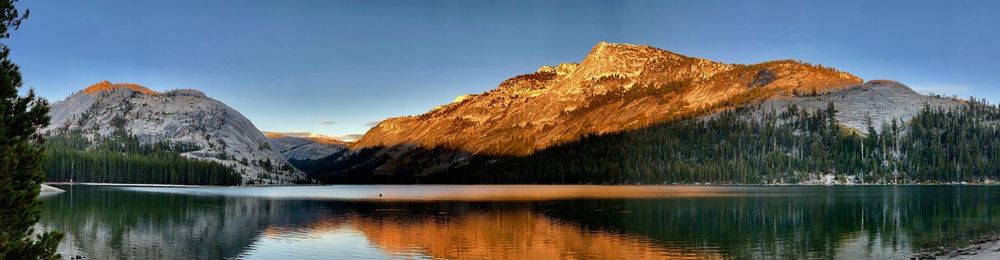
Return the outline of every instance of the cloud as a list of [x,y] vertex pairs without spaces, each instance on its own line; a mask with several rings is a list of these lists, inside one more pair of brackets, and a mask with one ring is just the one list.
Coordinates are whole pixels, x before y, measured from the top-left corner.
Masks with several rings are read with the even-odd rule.
[[294,137],[297,138],[329,138],[342,141],[348,142],[352,142],[357,140],[364,136],[364,134],[354,134],[332,135],[315,134],[315,133],[305,131],[291,132],[284,132],[262,131],[264,134],[270,138]]
[[336,122],[331,120],[326,120],[328,121],[324,121],[320,122],[320,124],[325,125],[331,125],[336,124]]
[[310,132],[282,132],[266,131],[262,131],[264,134],[273,138],[282,136],[287,137],[306,137],[312,135],[312,133]]
[[362,135],[364,134],[347,134],[343,135],[340,135],[336,136],[337,139],[348,142],[352,142],[357,140],[364,136]]

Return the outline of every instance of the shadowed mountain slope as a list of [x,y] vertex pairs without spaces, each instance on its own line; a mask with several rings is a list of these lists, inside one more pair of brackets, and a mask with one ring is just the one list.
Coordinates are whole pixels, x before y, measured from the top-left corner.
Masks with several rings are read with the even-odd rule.
[[346,151],[348,143],[343,141],[328,137],[289,133],[269,132],[265,131],[264,133],[278,151],[289,161],[302,160],[313,160],[323,158]]

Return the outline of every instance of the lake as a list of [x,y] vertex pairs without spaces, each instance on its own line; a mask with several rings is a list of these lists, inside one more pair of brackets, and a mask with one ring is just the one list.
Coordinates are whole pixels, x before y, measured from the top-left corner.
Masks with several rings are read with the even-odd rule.
[[651,258],[908,258],[915,250],[977,238],[1000,228],[1000,186],[631,186],[461,185],[353,185],[282,187],[154,187],[57,185],[68,192],[45,197],[40,228],[63,231],[66,236],[59,249],[66,256],[81,255],[91,259],[382,259],[386,258],[511,259],[594,258],[636,259]]

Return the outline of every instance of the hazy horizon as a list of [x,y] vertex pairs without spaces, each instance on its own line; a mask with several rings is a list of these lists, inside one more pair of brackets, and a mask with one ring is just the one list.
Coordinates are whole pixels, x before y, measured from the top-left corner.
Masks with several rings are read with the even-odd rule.
[[999,54],[992,49],[1000,42],[1000,34],[991,29],[1000,24],[1000,17],[992,16],[1000,4],[991,2],[922,3],[915,5],[900,1],[872,3],[857,1],[831,3],[780,1],[741,3],[672,1],[668,2],[627,1],[623,2],[580,1],[510,2],[437,1],[429,2],[295,1],[278,4],[262,1],[178,1],[155,3],[121,1],[71,2],[22,2],[18,6],[31,10],[31,16],[9,41],[14,61],[20,65],[27,85],[54,102],[101,80],[138,83],[155,90],[195,88],[241,112],[263,131],[308,132],[330,135],[363,134],[372,123],[388,117],[420,114],[461,94],[480,93],[493,88],[509,77],[535,71],[539,66],[580,61],[595,43],[602,41],[648,45],[678,53],[730,63],[755,63],[778,59],[797,59],[843,70],[865,79],[895,79],[917,90],[964,97],[973,95],[997,102],[1000,96],[991,86],[1000,76],[992,72]]

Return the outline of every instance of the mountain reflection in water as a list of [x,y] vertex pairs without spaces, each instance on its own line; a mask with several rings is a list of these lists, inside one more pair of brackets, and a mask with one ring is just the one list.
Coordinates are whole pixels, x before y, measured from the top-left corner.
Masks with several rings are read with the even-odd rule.
[[989,201],[1000,194],[1000,188],[987,186],[746,187],[664,186],[338,186],[226,188],[101,187],[103,186],[59,186],[68,192],[46,198],[40,228],[62,230],[67,236],[59,248],[66,256],[81,255],[93,259],[207,259],[230,258],[268,259],[359,258],[414,258],[481,259],[622,258],[626,259],[671,258],[896,258],[908,256],[915,249],[936,246],[945,241],[961,241],[989,232],[1000,225],[1000,208]]

